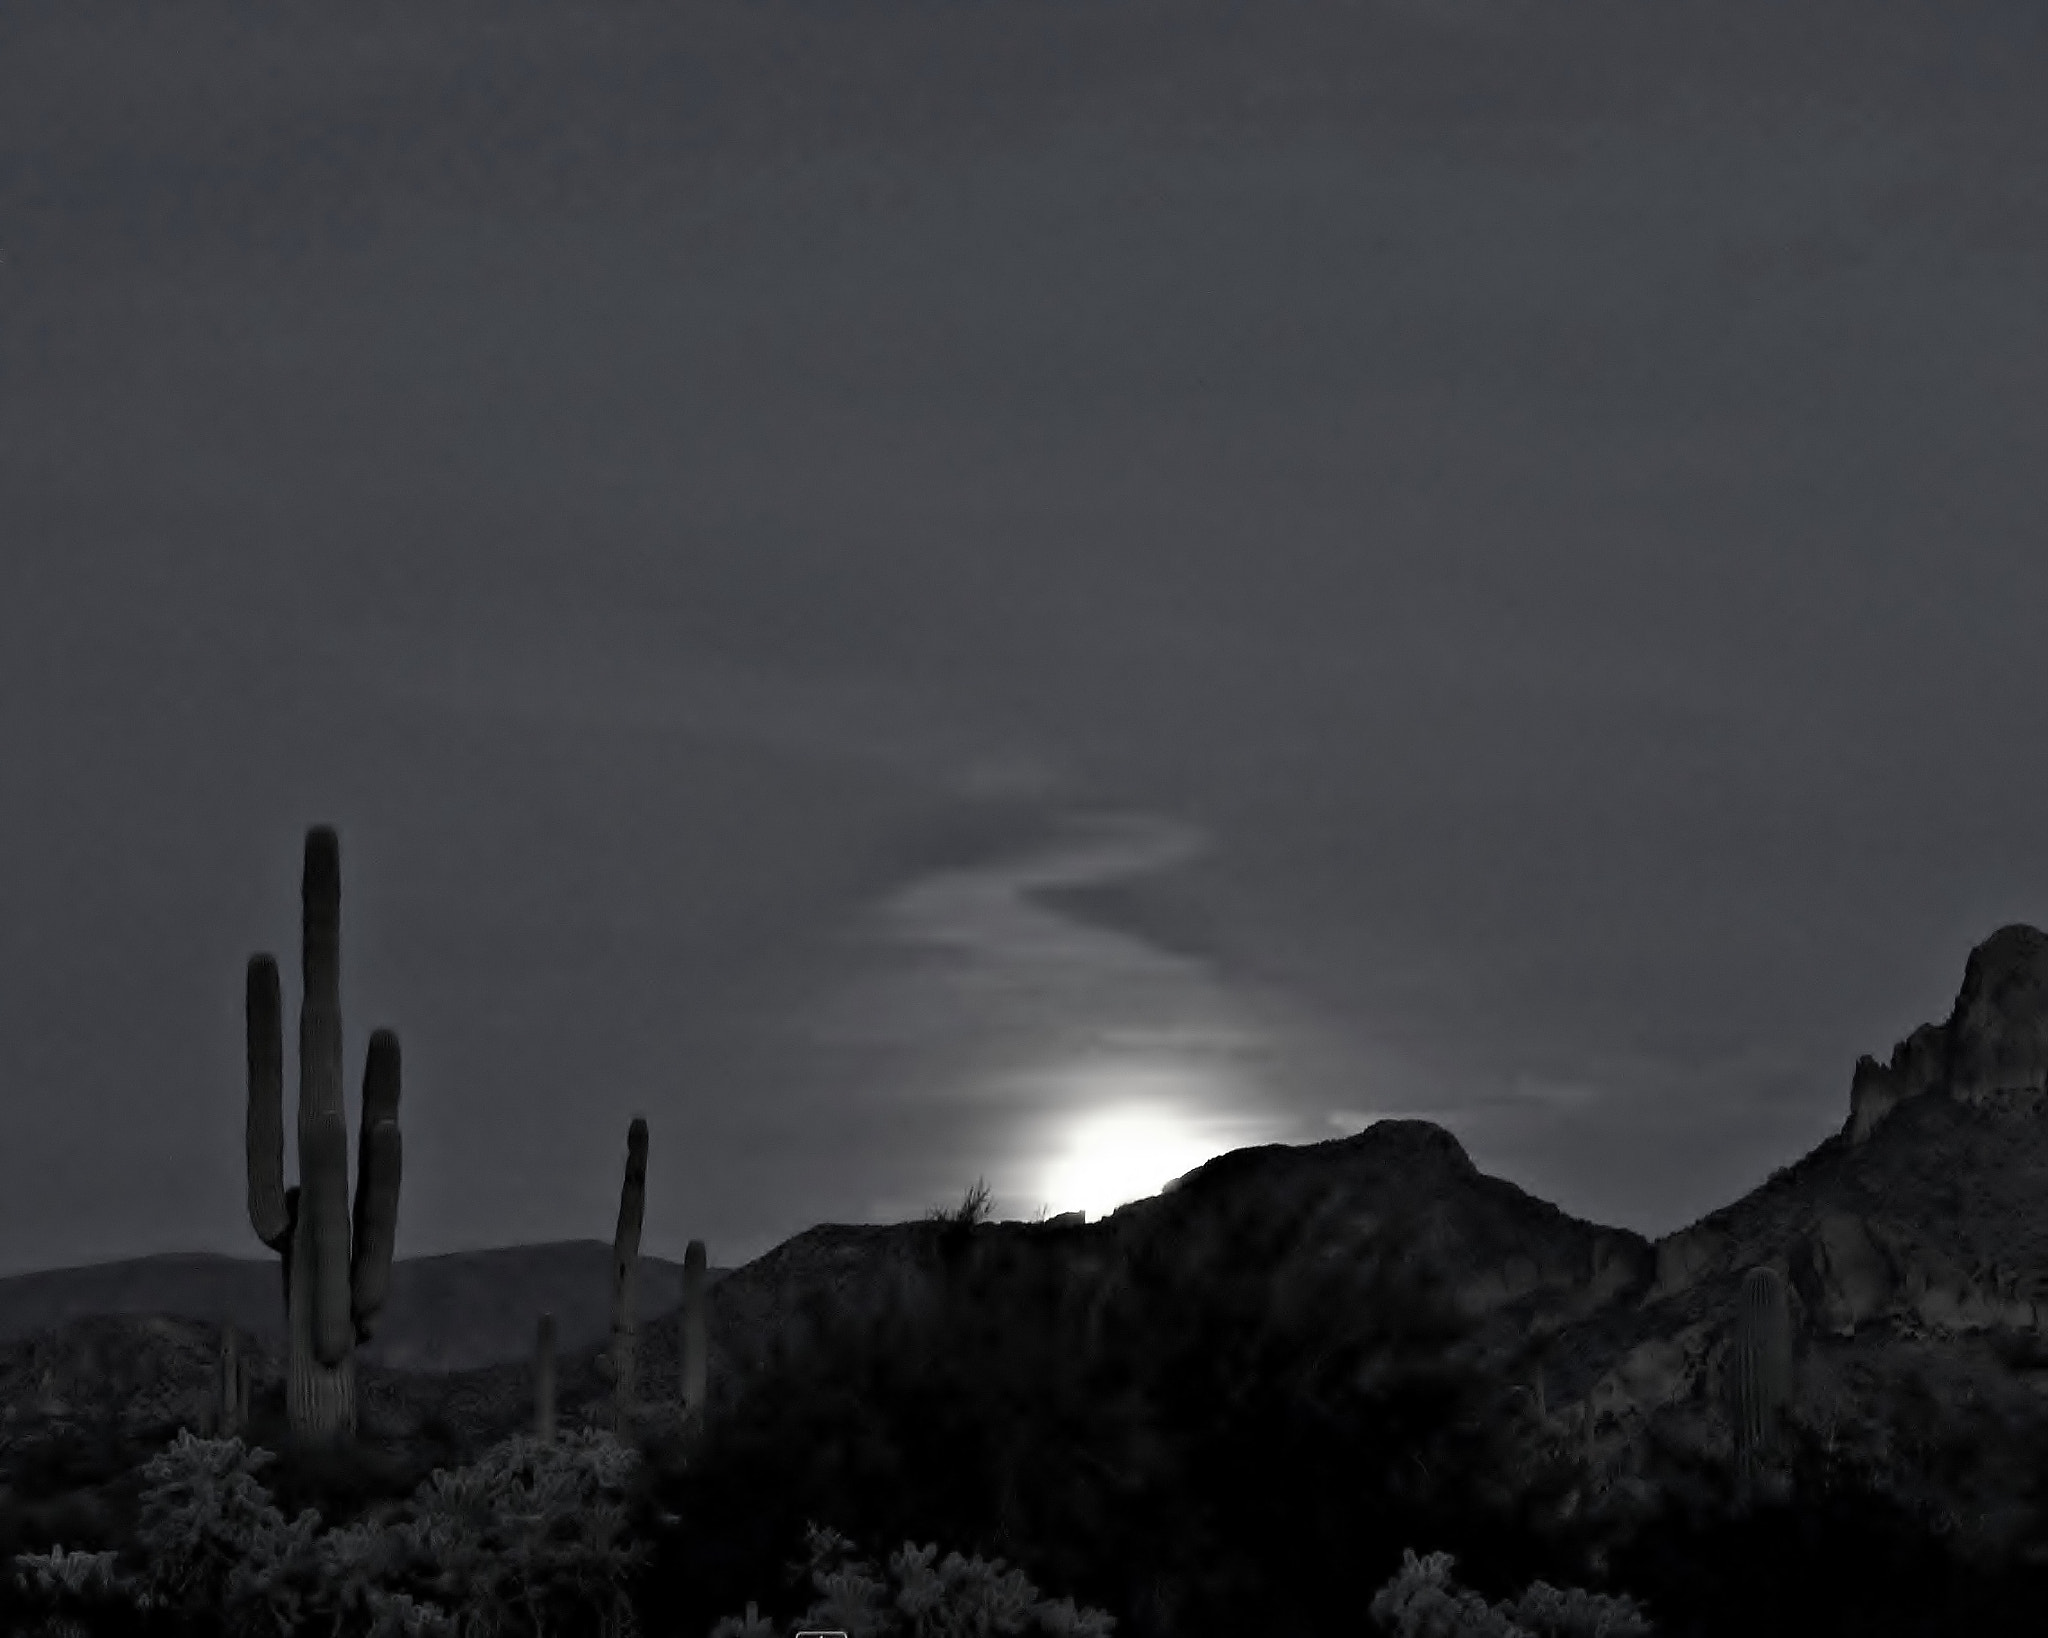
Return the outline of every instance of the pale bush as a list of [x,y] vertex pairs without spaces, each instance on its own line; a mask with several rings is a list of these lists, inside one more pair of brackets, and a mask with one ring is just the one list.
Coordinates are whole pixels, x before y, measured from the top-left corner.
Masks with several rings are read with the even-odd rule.
[[[845,1631],[849,1638],[1109,1638],[1115,1621],[1103,1611],[1077,1607],[1072,1599],[1045,1600],[1021,1570],[954,1552],[939,1560],[936,1544],[907,1544],[889,1557],[886,1577],[874,1564],[853,1558],[853,1543],[838,1532],[812,1525],[807,1533],[814,1601],[797,1623],[802,1628]],[[727,1616],[712,1629],[711,1638],[767,1638],[783,1630],[749,1605],[746,1617]]]
[[309,1510],[288,1523],[257,1475],[276,1460],[270,1452],[245,1446],[240,1438],[205,1439],[183,1430],[172,1443],[144,1464],[137,1533],[155,1599],[176,1609],[227,1611],[249,1587],[253,1568],[284,1561],[319,1529],[319,1515]]
[[236,1440],[199,1439],[186,1431],[144,1466],[137,1539],[146,1569],[143,1582],[122,1576],[113,1553],[18,1555],[16,1572],[26,1586],[52,1602],[93,1591],[214,1619],[226,1638],[281,1637],[314,1628],[335,1638],[505,1638],[546,1633],[556,1638],[587,1629],[618,1634],[632,1625],[624,1580],[647,1550],[627,1540],[623,1492],[638,1453],[593,1429],[546,1445],[524,1435],[492,1448],[467,1468],[436,1470],[393,1517],[327,1530],[311,1508],[287,1522],[257,1475],[276,1458]]
[[1652,1628],[1639,1606],[1626,1595],[1602,1595],[1579,1588],[1559,1589],[1539,1580],[1526,1589],[1514,1606],[1513,1615],[1520,1624],[1547,1638],[1648,1638]]
[[1448,1575],[1454,1561],[1448,1553],[1437,1552],[1419,1560],[1411,1550],[1404,1550],[1402,1568],[1372,1599],[1368,1612],[1381,1626],[1403,1638],[1532,1638],[1529,1632],[1502,1610],[1493,1609],[1478,1592],[1456,1587]]
[[605,1431],[571,1432],[549,1444],[523,1434],[494,1447],[469,1468],[436,1471],[416,1493],[407,1517],[385,1527],[394,1549],[425,1570],[435,1600],[468,1607],[481,1617],[486,1633],[562,1631],[565,1611],[598,1609],[620,1623],[626,1616],[624,1582],[647,1549],[628,1540],[623,1492],[638,1454]]
[[100,1610],[142,1607],[149,1602],[148,1594],[119,1568],[115,1550],[66,1552],[60,1542],[45,1553],[25,1552],[14,1555],[15,1578],[43,1617],[39,1625],[30,1629],[29,1638],[88,1638],[93,1626],[88,1616]]
[[1404,1549],[1402,1569],[1375,1594],[1368,1611],[1380,1626],[1402,1638],[1647,1638],[1652,1629],[1638,1606],[1629,1598],[1554,1587],[1542,1581],[1534,1582],[1518,1599],[1491,1605],[1477,1592],[1457,1586],[1450,1574],[1455,1559],[1443,1551],[1421,1558]]

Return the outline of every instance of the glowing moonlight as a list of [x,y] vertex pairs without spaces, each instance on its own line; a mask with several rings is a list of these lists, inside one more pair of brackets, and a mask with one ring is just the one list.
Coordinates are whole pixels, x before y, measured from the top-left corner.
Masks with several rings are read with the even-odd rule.
[[1205,1138],[1195,1121],[1168,1106],[1127,1105],[1081,1114],[1067,1130],[1064,1151],[1054,1158],[1045,1177],[1044,1191],[1053,1213],[1082,1209],[1093,1219],[1127,1202],[1157,1193],[1164,1185],[1222,1152],[1228,1147]]

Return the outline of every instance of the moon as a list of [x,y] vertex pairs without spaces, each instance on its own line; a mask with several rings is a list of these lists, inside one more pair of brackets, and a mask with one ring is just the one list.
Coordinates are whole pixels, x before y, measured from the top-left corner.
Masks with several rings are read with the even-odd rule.
[[1123,1204],[1158,1192],[1164,1185],[1229,1148],[1204,1132],[1199,1121],[1169,1104],[1149,1101],[1124,1103],[1087,1111],[1074,1117],[1064,1132],[1064,1141],[1047,1168],[1043,1189],[1052,1213],[1081,1210],[1094,1219]]

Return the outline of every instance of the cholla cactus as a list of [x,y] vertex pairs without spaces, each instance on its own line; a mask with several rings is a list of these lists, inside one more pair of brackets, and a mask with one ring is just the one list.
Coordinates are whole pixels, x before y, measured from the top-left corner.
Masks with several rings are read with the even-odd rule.
[[[386,1528],[403,1552],[432,1567],[431,1578],[420,1590],[480,1620],[485,1631],[503,1631],[519,1612],[538,1614],[557,1604],[624,1609],[626,1580],[648,1551],[629,1539],[624,1494],[637,1462],[637,1452],[604,1430],[584,1430],[547,1445],[524,1435],[502,1442],[463,1470],[438,1470],[416,1493],[405,1520]],[[534,1630],[562,1631],[552,1616]]]
[[1645,1638],[1652,1630],[1640,1607],[1626,1595],[1602,1595],[1577,1588],[1559,1589],[1539,1580],[1533,1583],[1512,1606],[1502,1605],[1520,1626],[1545,1638]]
[[59,1542],[46,1553],[25,1552],[14,1555],[15,1579],[25,1592],[47,1605],[97,1600],[147,1609],[152,1601],[148,1593],[119,1568],[117,1550],[67,1552]]
[[1560,1590],[1538,1580],[1517,1599],[1489,1605],[1479,1593],[1457,1586],[1450,1574],[1456,1560],[1443,1551],[1420,1558],[1411,1550],[1404,1550],[1401,1571],[1375,1594],[1368,1611],[1380,1628],[1401,1638],[1647,1638],[1652,1630],[1639,1607],[1631,1599],[1571,1589]]
[[174,1609],[220,1612],[239,1601],[238,1594],[264,1567],[292,1557],[294,1543],[301,1552],[318,1528],[319,1514],[309,1511],[288,1523],[257,1475],[276,1460],[270,1452],[245,1446],[241,1438],[199,1439],[185,1432],[145,1464],[136,1536],[149,1564],[153,1590],[160,1601]]
[[287,1522],[255,1475],[273,1459],[234,1440],[180,1439],[146,1465],[138,1538],[150,1568],[150,1592],[173,1613],[202,1616],[212,1629],[235,1635],[317,1631],[355,1638],[455,1638],[456,1633],[561,1634],[594,1609],[615,1623],[625,1610],[625,1578],[645,1554],[626,1537],[624,1495],[637,1453],[602,1433],[575,1435],[549,1446],[523,1435],[493,1448],[467,1468],[436,1471],[396,1516],[326,1531],[311,1509]]
[[351,1225],[339,997],[339,843],[332,828],[318,826],[307,833],[302,888],[302,992],[297,1136],[301,1183],[288,1191],[283,1187],[282,1010],[277,963],[267,953],[251,957],[247,977],[249,1099],[246,1131],[249,1215],[258,1237],[283,1257],[288,1324],[287,1407],[292,1434],[311,1443],[352,1439],[357,1424],[353,1346],[370,1338],[388,1292],[402,1160],[397,1113],[400,1077],[399,1038],[386,1028],[372,1034],[365,1068],[358,1182]]
[[1493,1609],[1479,1593],[1457,1587],[1449,1575],[1455,1559],[1441,1551],[1420,1559],[1410,1550],[1404,1550],[1402,1570],[1375,1594],[1367,1611],[1382,1629],[1404,1638],[1530,1638],[1529,1632],[1501,1610]]
[[711,1629],[710,1638],[782,1638],[783,1626],[760,1613],[755,1602],[749,1600],[743,1616],[730,1616],[722,1618]]
[[[1072,1599],[1044,1600],[1021,1570],[953,1552],[938,1560],[936,1544],[907,1544],[890,1556],[886,1575],[872,1564],[853,1558],[853,1543],[836,1531],[813,1525],[806,1531],[815,1600],[796,1624],[801,1628],[845,1632],[849,1638],[905,1638],[928,1634],[1012,1634],[1027,1638],[1111,1638],[1115,1620],[1103,1611],[1076,1607]],[[748,1604],[745,1617],[726,1617],[715,1625],[709,1638],[766,1638],[782,1629]]]

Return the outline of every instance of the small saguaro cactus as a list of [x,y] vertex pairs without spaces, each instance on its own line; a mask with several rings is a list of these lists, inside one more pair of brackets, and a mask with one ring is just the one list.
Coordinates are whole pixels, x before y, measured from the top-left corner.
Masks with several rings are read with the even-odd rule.
[[277,963],[266,953],[251,957],[247,978],[249,1096],[246,1134],[249,1214],[256,1233],[283,1260],[288,1339],[285,1397],[292,1436],[308,1444],[347,1441],[357,1429],[353,1347],[370,1339],[388,1292],[402,1160],[397,1113],[400,1079],[399,1040],[393,1031],[379,1028],[368,1041],[356,1190],[351,1225],[339,993],[340,872],[336,834],[324,825],[307,832],[302,883],[302,1000],[299,1036],[300,1081],[297,1128],[300,1185],[283,1187],[282,1010]]
[[1765,1460],[1776,1451],[1780,1417],[1790,1398],[1792,1383],[1792,1317],[1786,1281],[1775,1269],[1766,1266],[1750,1269],[1740,1289],[1730,1358],[1732,1413],[1740,1498],[1747,1503]]
[[708,1265],[704,1241],[692,1239],[686,1247],[683,1270],[679,1357],[681,1412],[685,1421],[702,1420],[705,1410],[708,1358],[706,1271]]
[[555,1371],[556,1323],[554,1313],[544,1312],[539,1319],[537,1331],[535,1365],[535,1432],[539,1442],[552,1443],[555,1437],[556,1408],[555,1403],[556,1375]]
[[635,1400],[637,1357],[637,1293],[639,1252],[644,1210],[648,1131],[645,1119],[636,1115],[629,1126],[627,1159],[614,1246],[612,1326],[610,1359],[615,1389],[617,1415],[621,1427],[631,1418]]
[[238,1329],[230,1323],[224,1326],[221,1339],[216,1417],[218,1438],[231,1438],[243,1433],[249,1425],[250,1373],[248,1358],[241,1347]]

